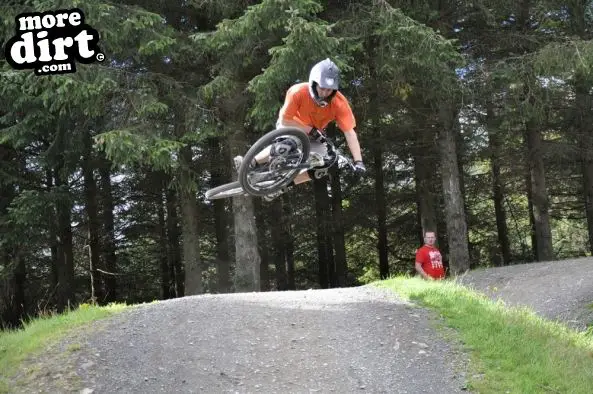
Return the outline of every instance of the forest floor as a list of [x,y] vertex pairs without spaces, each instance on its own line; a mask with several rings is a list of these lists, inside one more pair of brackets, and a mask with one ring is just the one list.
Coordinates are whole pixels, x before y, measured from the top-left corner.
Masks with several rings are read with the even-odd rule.
[[[355,288],[339,289],[193,296],[138,306],[107,319],[93,322],[24,364],[14,383],[14,392],[141,393],[308,393],[319,392],[350,393],[452,393],[465,392],[469,358],[435,313],[404,300],[394,293],[370,285]],[[577,329],[584,329],[593,319],[593,258],[547,263],[536,263],[472,271],[458,280],[463,284],[514,305],[526,305],[547,318],[560,320]]]

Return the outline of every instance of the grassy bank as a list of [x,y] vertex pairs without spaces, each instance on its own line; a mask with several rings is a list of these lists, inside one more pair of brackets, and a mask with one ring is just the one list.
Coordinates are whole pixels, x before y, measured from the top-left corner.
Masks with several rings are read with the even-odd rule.
[[0,393],[8,392],[8,380],[15,372],[20,364],[24,359],[41,351],[49,344],[62,338],[67,335],[69,330],[89,322],[107,317],[124,310],[127,306],[123,304],[114,304],[103,307],[92,306],[84,304],[77,309],[62,314],[35,319],[25,325],[23,329],[0,332],[0,376]]
[[[539,317],[526,308],[508,308],[501,302],[493,302],[489,299],[451,281],[439,282],[429,282],[416,278],[399,277],[375,283],[379,286],[392,289],[402,296],[434,310],[443,316],[446,325],[455,329],[462,343],[471,356],[469,390],[482,393],[590,393],[593,386],[593,335],[577,332],[564,326]],[[481,378],[471,379],[475,375]]]

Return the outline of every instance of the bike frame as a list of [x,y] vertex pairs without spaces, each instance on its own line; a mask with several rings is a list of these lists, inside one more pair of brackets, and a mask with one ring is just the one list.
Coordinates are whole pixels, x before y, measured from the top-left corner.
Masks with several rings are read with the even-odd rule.
[[317,169],[321,174],[316,178],[320,178],[326,175],[329,170],[332,166],[337,164],[339,169],[344,167],[340,166],[340,162],[345,162],[352,169],[354,169],[354,164],[350,158],[342,154],[338,148],[336,148],[332,140],[321,132],[317,131],[320,135],[317,137],[317,141],[326,145],[328,151],[327,155],[330,156],[335,155],[335,158],[331,164],[322,166],[312,166],[309,160],[303,163],[296,165],[284,164],[276,171],[291,171],[297,169],[303,169],[308,170]]
[[[279,177],[284,178],[284,172],[294,172],[300,170],[309,170],[310,176],[319,179],[327,176],[330,168],[335,165],[340,169],[347,165],[351,170],[355,170],[355,166],[350,158],[342,154],[338,148],[334,145],[333,141],[318,130],[314,130],[314,139],[318,142],[325,144],[327,152],[324,158],[324,165],[320,166],[315,163],[311,163],[310,157],[303,162],[298,164],[290,164],[285,161],[277,164],[272,167],[268,167],[263,171],[248,171],[249,184],[258,184],[269,180],[276,184],[272,179]],[[286,183],[275,186],[266,191],[267,187],[261,188],[257,194],[252,191],[246,191],[245,187],[239,180],[226,184],[220,185],[206,192],[206,198],[210,199],[223,198],[244,194],[249,195],[264,195],[286,185],[290,180],[285,181]],[[281,135],[278,128],[274,133]],[[306,136],[302,136],[310,140],[310,136]],[[309,146],[305,149],[309,153]]]

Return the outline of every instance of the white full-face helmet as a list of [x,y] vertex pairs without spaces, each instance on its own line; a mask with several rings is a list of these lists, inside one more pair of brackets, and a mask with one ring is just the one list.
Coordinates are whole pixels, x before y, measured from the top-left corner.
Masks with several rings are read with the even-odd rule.
[[[335,95],[339,89],[340,77],[340,71],[336,64],[328,58],[319,62],[312,67],[309,77],[309,92],[314,101],[320,106],[325,107]],[[319,96],[317,92],[316,86],[326,89],[332,89],[333,91],[329,96],[324,98]]]

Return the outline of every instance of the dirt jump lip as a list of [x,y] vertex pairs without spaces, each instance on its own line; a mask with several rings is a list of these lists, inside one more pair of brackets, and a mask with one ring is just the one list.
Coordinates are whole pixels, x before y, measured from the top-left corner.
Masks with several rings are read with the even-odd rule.
[[593,301],[593,258],[583,258],[513,265],[474,270],[458,278],[461,284],[482,292],[495,300],[502,299],[507,305],[516,306],[527,306],[531,308],[538,314],[550,320],[557,320],[574,329],[585,330],[593,321],[593,309],[590,305]]
[[334,392],[339,393],[365,392],[380,393],[462,392],[465,381],[459,355],[431,325],[432,314],[401,299],[388,290],[364,286],[344,289],[232,294],[188,297],[134,308],[100,323],[103,327],[82,340],[82,348],[70,362],[87,392],[100,393],[135,392],[245,393],[249,392],[282,393]]

